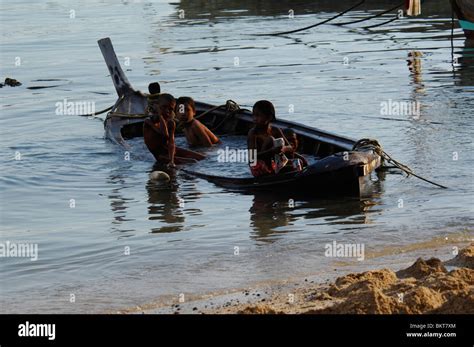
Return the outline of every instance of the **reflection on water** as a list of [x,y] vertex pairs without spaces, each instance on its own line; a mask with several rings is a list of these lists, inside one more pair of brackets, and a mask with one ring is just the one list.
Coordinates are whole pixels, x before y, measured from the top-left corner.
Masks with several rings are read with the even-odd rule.
[[121,194],[122,189],[125,184],[124,176],[119,174],[119,175],[110,177],[109,182],[110,183],[115,185],[119,185],[119,187],[112,189],[111,193],[108,196],[110,203],[111,210],[113,214],[114,218],[113,224],[120,224],[127,219],[126,218],[127,202],[133,200],[133,199],[123,197]]
[[290,225],[296,218],[292,213],[295,208],[294,201],[290,198],[282,199],[282,196],[276,196],[273,194],[262,192],[258,192],[254,194],[251,208],[249,209],[250,215],[250,225],[254,232],[250,236],[256,240],[261,241],[272,242],[276,240],[275,235],[286,233],[290,231],[288,228],[282,228]]
[[422,58],[423,54],[419,51],[410,51],[408,54],[408,64],[409,70],[412,76],[412,80],[413,90],[414,91],[413,96],[415,102],[419,102],[416,97],[418,93],[423,93],[425,90],[422,78],[423,78],[422,69]]
[[[211,1],[201,0],[181,0],[176,6],[175,16],[179,17],[179,9],[184,10],[185,19],[208,19],[215,20],[220,18],[224,18],[240,16],[288,16],[291,8],[294,12],[295,16],[300,15],[318,13],[326,13],[342,12],[355,5],[357,2],[321,0],[312,1],[310,0],[298,0],[294,1],[288,0],[279,1],[269,0],[215,0]],[[363,11],[386,10],[393,7],[397,3],[392,0],[379,0],[375,1],[367,1],[352,11],[357,14],[364,15]],[[449,7],[440,5],[441,0],[437,2],[431,2],[430,5],[423,8],[424,13],[428,16],[436,14],[450,15]]]
[[[251,226],[253,230],[251,237],[257,241],[274,242],[278,240],[283,234],[294,231],[299,231],[292,229],[293,223],[301,218],[306,219],[307,227],[311,228],[318,225],[317,221],[325,225],[336,225],[341,226],[346,225],[339,230],[357,230],[357,227],[351,229],[350,224],[355,226],[372,223],[370,216],[371,210],[374,210],[379,203],[378,199],[372,198],[317,199],[313,200],[305,200],[304,197],[299,197],[289,193],[278,193],[261,192],[253,194],[253,198],[252,205],[249,211],[250,213]],[[381,213],[381,208],[376,210]],[[319,233],[315,229],[314,233]],[[330,234],[327,230],[325,233]]]
[[461,51],[454,50],[454,61],[453,68],[454,80],[457,86],[474,86],[474,40],[465,40],[464,45]]
[[174,172],[169,172],[171,180],[169,183],[165,183],[149,180],[146,185],[149,207],[148,205],[149,221],[160,221],[160,227],[155,227],[151,229],[151,233],[159,233],[178,232],[183,230],[183,224],[185,220],[185,216],[183,211],[184,207],[183,199],[178,196],[179,186]]

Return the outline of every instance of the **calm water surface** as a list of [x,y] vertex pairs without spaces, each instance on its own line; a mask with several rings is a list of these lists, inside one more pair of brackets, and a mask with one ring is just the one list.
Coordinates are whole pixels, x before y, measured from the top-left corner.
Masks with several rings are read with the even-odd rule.
[[[329,25],[285,37],[257,37],[252,34],[288,30],[306,26],[330,17],[350,6],[342,2],[210,1],[171,3],[164,1],[1,1],[1,78],[14,77],[24,84],[18,88],[0,88],[1,175],[0,180],[0,241],[38,243],[39,259],[34,262],[24,258],[1,258],[0,312],[98,312],[140,304],[164,295],[192,294],[249,285],[255,282],[333,270],[332,261],[324,257],[325,242],[365,242],[367,252],[420,242],[459,233],[472,238],[474,66],[473,50],[456,28],[452,53],[450,38],[450,10],[446,1],[432,1],[422,16],[365,31],[356,25],[342,27]],[[56,103],[65,100],[95,102],[98,110],[111,105],[117,98],[96,40],[110,36],[129,79],[136,89],[145,90],[149,82],[159,80],[166,91],[219,105],[230,98],[247,107],[262,98],[274,101],[279,116],[354,138],[370,137],[379,139],[387,151],[419,173],[451,188],[445,191],[399,174],[387,174],[384,179],[374,183],[374,195],[363,199],[295,199],[294,208],[288,204],[288,197],[228,192],[205,181],[178,172],[173,189],[163,189],[147,179],[154,162],[140,142],[134,142],[130,161],[124,160],[123,150],[105,139],[102,122],[82,117],[55,115]],[[381,115],[381,102],[395,101],[420,102],[421,116]],[[368,1],[367,5],[343,17],[353,21],[394,5],[395,1]],[[296,18],[288,19],[289,8],[295,9]],[[178,19],[178,9],[184,9],[185,19]],[[76,296],[76,303],[69,303],[71,293]],[[365,25],[381,23],[374,19]]]

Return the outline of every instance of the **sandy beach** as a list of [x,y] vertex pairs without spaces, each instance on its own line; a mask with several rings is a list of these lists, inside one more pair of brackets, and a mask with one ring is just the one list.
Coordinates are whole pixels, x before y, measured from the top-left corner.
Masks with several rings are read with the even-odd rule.
[[[323,281],[322,275],[315,275],[302,278],[258,284],[250,288],[232,290],[225,292],[191,296],[186,294],[186,301],[173,298],[121,311],[117,313],[154,314],[158,313],[179,314],[474,314],[474,243],[463,242],[429,248],[407,251],[403,257],[395,261],[388,256],[376,257],[369,266],[372,270],[361,272],[350,272],[351,265],[345,264],[342,270],[330,275]],[[416,253],[423,256],[414,259],[406,266],[399,266]],[[380,266],[385,261],[387,266]],[[426,245],[417,245],[421,248]],[[416,245],[411,246],[416,249]]]
[[[270,314],[287,313],[318,314],[420,314],[427,313],[450,314],[474,314],[474,243],[461,250],[453,259],[444,262],[434,257],[427,259],[418,258],[410,267],[396,271],[388,269],[382,269],[358,273],[351,273],[338,278],[330,284],[319,286],[305,285],[297,289],[294,294],[276,293],[263,302],[239,305],[230,305],[208,311],[208,313],[243,313],[253,314],[266,313]],[[301,298],[296,304],[295,297]]]

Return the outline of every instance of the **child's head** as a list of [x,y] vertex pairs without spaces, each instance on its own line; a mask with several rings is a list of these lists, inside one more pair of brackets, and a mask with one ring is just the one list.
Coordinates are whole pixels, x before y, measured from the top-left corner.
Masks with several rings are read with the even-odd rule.
[[195,115],[195,104],[194,100],[190,97],[181,97],[177,99],[176,108],[176,113],[179,119],[184,122],[190,122],[193,118]]
[[160,112],[163,117],[167,119],[173,118],[175,106],[176,106],[176,102],[174,97],[170,94],[161,94],[158,101],[159,107]]
[[295,151],[298,149],[299,143],[296,133],[291,129],[289,128],[285,128],[287,129],[284,129],[283,133],[285,137],[288,141],[289,143]]
[[154,83],[150,83],[148,87],[148,90],[150,94],[160,94],[161,92],[161,88],[159,83],[157,82],[152,82]]
[[253,114],[254,122],[258,125],[267,125],[271,122],[275,120],[275,110],[273,104],[269,101],[265,100],[261,100],[257,102],[256,102],[253,107]]

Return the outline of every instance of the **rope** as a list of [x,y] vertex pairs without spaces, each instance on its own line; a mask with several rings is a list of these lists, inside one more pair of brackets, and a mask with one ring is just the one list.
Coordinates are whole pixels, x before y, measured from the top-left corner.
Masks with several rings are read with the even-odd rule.
[[214,132],[215,131],[225,122],[232,116],[236,113],[241,110],[239,105],[235,102],[232,100],[227,100],[226,105],[226,114],[224,117],[224,118],[217,126],[213,127],[212,131]]
[[362,29],[369,29],[385,25],[395,21],[401,18],[397,15],[397,16],[387,21],[383,22],[382,23],[368,26],[362,27]]
[[257,34],[257,36],[274,36],[290,34],[302,31],[316,27],[327,23],[337,18],[342,16],[348,12],[358,7],[363,4],[366,0],[362,0],[362,1],[342,12],[330,18],[316,24],[302,28],[284,32],[273,33],[267,34]]
[[401,163],[394,159],[382,149],[382,147],[378,141],[374,139],[361,139],[355,143],[352,149],[353,151],[365,149],[368,150],[373,150],[377,154],[382,157],[385,161],[392,164],[399,169],[407,173],[407,178],[411,175],[429,183],[444,189],[447,189],[447,187],[434,182],[420,176],[414,173],[411,168]]
[[[226,104],[213,107],[199,115],[194,118],[198,119],[211,112],[216,110],[220,108],[226,107],[227,111],[231,111],[235,113],[235,112],[240,110],[239,106],[235,101],[231,100],[227,100]],[[110,112],[107,116],[107,118],[115,117],[120,118],[127,118],[142,119],[148,117],[148,115],[144,114],[133,114],[118,112]],[[113,106],[108,109],[109,111]]]
[[[232,115],[241,110],[240,106],[234,101],[232,100],[227,100],[225,104],[213,107],[204,112],[199,115],[198,115],[193,118],[198,120],[204,116],[220,108],[226,108],[226,113],[223,120],[216,126],[212,129],[211,130],[211,131],[215,131],[217,129]],[[183,126],[181,122],[179,122],[178,127],[179,127]]]
[[[361,28],[364,29],[369,29],[385,25],[393,22],[399,19],[403,19],[406,17],[401,17],[398,15],[395,16],[395,17],[382,23],[368,26],[364,27]],[[392,9],[392,10],[404,5],[405,4],[402,4],[398,6],[397,7]],[[424,4],[424,0],[421,0],[420,5],[423,4]]]
[[107,116],[106,120],[107,119],[113,117],[122,118],[126,118],[141,119],[149,117],[147,116],[149,115],[141,114],[132,114],[116,112],[110,112]]
[[77,116],[84,117],[95,117],[97,115],[102,114],[112,109],[113,107],[113,105],[105,109],[98,112],[93,113],[89,114],[85,114],[79,115]]
[[213,107],[199,115],[193,118],[198,119],[211,112],[216,110],[220,108],[226,107],[227,103],[228,102],[232,100],[228,100],[226,103],[226,104],[221,105]]
[[[113,109],[114,107],[116,108],[122,103],[124,99],[124,95],[122,95],[116,104],[113,105],[103,110],[90,114],[86,114],[80,115],[78,116],[87,117],[94,117],[97,115],[102,114]],[[106,119],[109,118],[109,114],[114,112],[110,112],[107,116]]]

